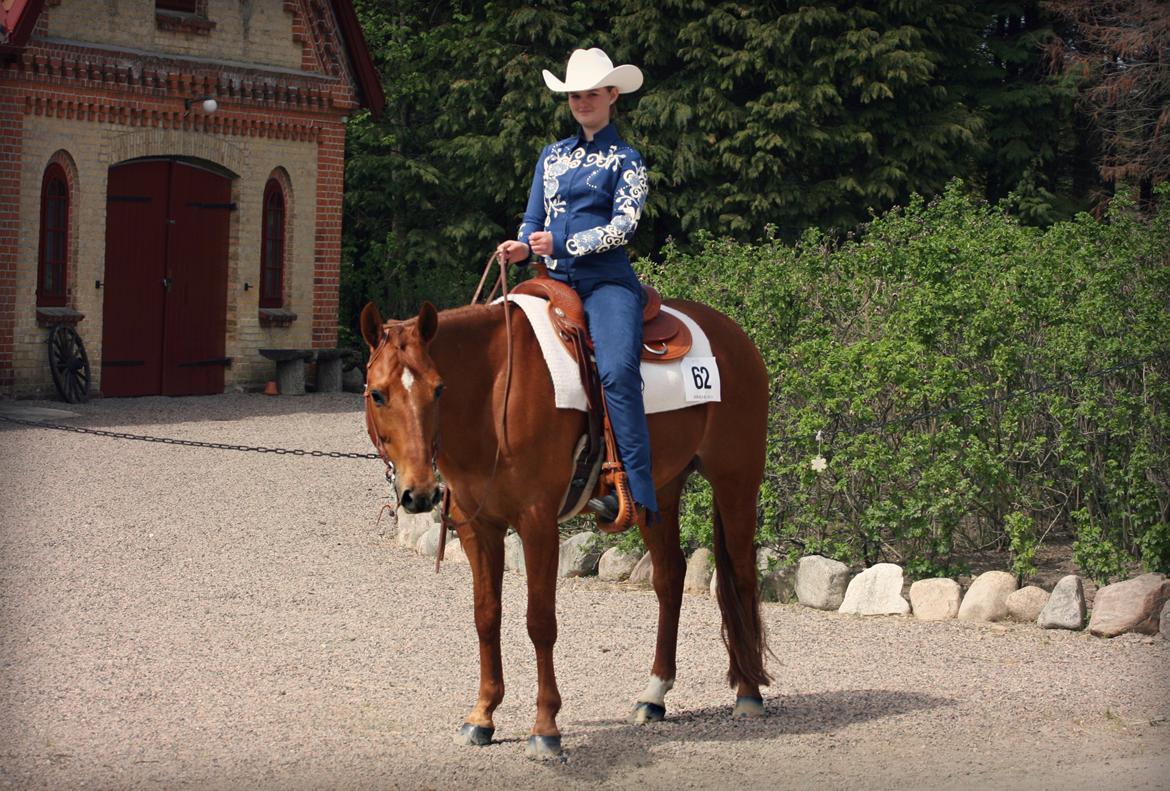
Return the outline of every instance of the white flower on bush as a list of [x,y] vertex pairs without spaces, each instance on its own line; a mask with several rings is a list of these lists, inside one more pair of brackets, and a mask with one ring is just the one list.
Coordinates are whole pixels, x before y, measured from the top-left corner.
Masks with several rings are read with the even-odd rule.
[[819,454],[810,461],[810,466],[812,470],[818,473],[823,472],[827,467],[827,461],[823,456]]

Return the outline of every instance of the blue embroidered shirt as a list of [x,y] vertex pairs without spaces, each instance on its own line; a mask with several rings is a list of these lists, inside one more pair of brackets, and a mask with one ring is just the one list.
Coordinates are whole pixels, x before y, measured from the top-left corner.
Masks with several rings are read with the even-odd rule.
[[633,276],[624,245],[632,238],[647,196],[646,170],[639,153],[619,137],[613,124],[609,124],[587,141],[582,130],[577,135],[545,146],[537,162],[526,211],[517,238],[526,244],[531,233],[542,230],[552,232],[554,254],[543,259],[551,275],[575,283],[593,280],[630,280]]

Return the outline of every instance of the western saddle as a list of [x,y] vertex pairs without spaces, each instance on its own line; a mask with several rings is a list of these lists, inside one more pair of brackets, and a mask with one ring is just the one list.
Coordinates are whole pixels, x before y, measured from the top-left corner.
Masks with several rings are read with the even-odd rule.
[[[608,494],[616,493],[619,511],[612,522],[598,515],[598,526],[603,532],[616,533],[629,528],[636,519],[634,502],[614,438],[603,391],[591,351],[593,347],[580,297],[569,285],[548,277],[544,266],[537,264],[537,277],[518,283],[510,293],[531,295],[547,300],[550,319],[560,341],[577,363],[586,397],[589,433],[581,438],[575,451],[574,471],[557,519],[564,521]],[[662,299],[655,289],[643,283],[646,303],[643,313],[643,338],[642,361],[660,364],[686,356],[692,345],[691,332],[677,316],[661,310]]]

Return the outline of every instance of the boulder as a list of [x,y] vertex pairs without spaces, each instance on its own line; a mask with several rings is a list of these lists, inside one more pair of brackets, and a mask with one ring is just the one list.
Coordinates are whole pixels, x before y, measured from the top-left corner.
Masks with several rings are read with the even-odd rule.
[[1153,635],[1159,631],[1159,619],[1162,608],[1170,596],[1170,581],[1161,573],[1148,573],[1138,577],[1106,586],[1098,590],[1094,599],[1092,616],[1089,623],[1089,632],[1097,636],[1111,637],[1130,632]]
[[843,601],[849,576],[849,568],[843,563],[817,555],[801,557],[796,576],[796,594],[799,602],[803,605],[817,609],[834,610],[838,609]]
[[768,601],[786,603],[793,601],[796,597],[795,589],[797,569],[795,565],[782,566],[780,555],[767,547],[758,549],[757,556],[757,562],[758,576],[761,600]]
[[420,537],[436,526],[436,522],[431,513],[411,514],[400,508],[396,511],[397,531],[397,543],[401,546],[412,549],[416,548]]
[[522,542],[517,533],[510,531],[505,538],[504,546],[505,568],[521,574],[526,574],[526,567]]
[[1006,598],[1019,587],[1015,575],[1004,571],[988,571],[975,578],[963,599],[957,616],[961,620],[984,622],[992,622],[1002,620],[1008,616]]
[[912,611],[917,620],[941,620],[955,618],[959,611],[961,599],[961,587],[955,580],[947,578],[931,578],[913,582],[909,592]]
[[601,552],[597,536],[589,532],[582,532],[569,537],[560,543],[560,555],[558,565],[558,577],[573,577],[588,576],[596,573]]
[[449,538],[445,549],[444,562],[457,563],[461,563],[465,564],[469,562],[460,541],[457,537]]
[[646,552],[631,571],[628,579],[631,584],[643,587],[651,587],[653,584],[653,566],[650,553]]
[[1047,603],[1049,598],[1048,592],[1036,586],[1026,586],[1009,594],[1005,602],[1010,619],[1026,623],[1035,622]]
[[718,570],[714,569],[712,573],[709,588],[709,593],[712,598],[717,599]]
[[688,561],[684,581],[684,593],[708,593],[710,584],[714,569],[714,558],[710,550],[703,548],[698,548],[692,555]]
[[1081,630],[1084,626],[1087,611],[1083,583],[1078,575],[1067,575],[1058,581],[1042,611],[1037,618],[1038,625],[1047,629]]
[[630,575],[640,558],[639,554],[624,552],[616,547],[612,547],[601,555],[598,565],[598,579],[609,581],[619,581],[628,579]]
[[1170,599],[1163,606],[1160,614],[1159,629],[1161,636],[1165,639],[1170,640]]
[[[421,555],[425,557],[436,557],[438,552],[438,548],[441,532],[441,526],[437,524],[433,524],[431,528],[424,533],[418,538],[415,549]],[[447,538],[448,544],[455,535],[453,531],[449,531]]]
[[839,609],[840,613],[860,615],[904,615],[910,613],[910,605],[901,595],[903,584],[903,571],[900,566],[890,563],[878,563],[854,577],[849,583]]

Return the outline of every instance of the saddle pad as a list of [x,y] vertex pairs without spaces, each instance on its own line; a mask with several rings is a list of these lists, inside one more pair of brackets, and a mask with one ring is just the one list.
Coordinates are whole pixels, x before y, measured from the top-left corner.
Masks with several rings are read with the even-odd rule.
[[[661,309],[678,317],[690,330],[693,341],[692,348],[687,356],[670,362],[641,363],[644,407],[647,414],[670,411],[697,405],[701,401],[687,400],[687,384],[691,376],[691,361],[697,358],[706,358],[703,364],[709,368],[714,368],[714,357],[705,333],[690,317],[664,304]],[[509,294],[508,299],[522,309],[534,330],[553,382],[555,395],[555,405],[559,408],[586,411],[586,400],[577,364],[557,338],[548,314],[548,301],[536,296]],[[718,383],[718,371],[714,370],[712,379]],[[720,399],[708,397],[705,401],[715,401]]]

